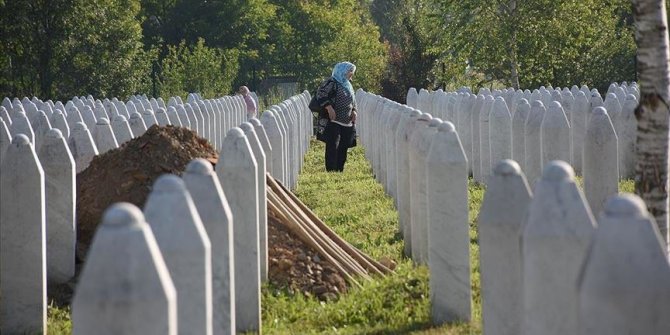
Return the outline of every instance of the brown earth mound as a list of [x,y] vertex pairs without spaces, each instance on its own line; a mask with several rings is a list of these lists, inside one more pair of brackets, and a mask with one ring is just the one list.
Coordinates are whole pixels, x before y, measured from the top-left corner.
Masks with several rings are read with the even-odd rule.
[[188,163],[195,158],[204,158],[216,161],[217,153],[207,141],[201,138],[194,132],[186,128],[169,126],[161,127],[154,125],[141,136],[125,143],[121,147],[95,157],[88,168],[77,175],[77,255],[82,258],[88,248],[105,209],[115,202],[128,202],[142,208],[154,182],[161,175],[167,173],[181,175]]

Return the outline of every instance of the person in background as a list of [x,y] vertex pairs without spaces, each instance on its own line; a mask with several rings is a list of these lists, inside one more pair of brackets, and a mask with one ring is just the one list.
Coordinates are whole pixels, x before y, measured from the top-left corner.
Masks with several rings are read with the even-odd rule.
[[354,126],[357,114],[353,88],[350,81],[356,70],[356,66],[349,62],[340,62],[334,66],[331,77],[326,80],[319,88],[316,93],[316,98],[319,104],[327,109],[329,120],[324,132],[326,146],[325,151],[325,165],[327,171],[343,171],[347,156],[348,148],[352,146],[354,138]]
[[242,95],[244,99],[246,106],[247,110],[247,114],[248,120],[252,118],[257,117],[257,106],[255,101],[251,95],[249,89],[245,86],[241,86],[238,91],[238,93]]

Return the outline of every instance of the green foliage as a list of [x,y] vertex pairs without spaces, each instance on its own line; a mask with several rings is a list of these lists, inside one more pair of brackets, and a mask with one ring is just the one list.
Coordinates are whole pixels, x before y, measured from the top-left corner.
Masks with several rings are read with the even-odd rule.
[[[485,74],[493,79],[501,80],[508,86],[514,85],[513,69],[517,70],[520,88],[534,88],[541,85],[568,86],[582,84],[605,89],[613,81],[630,80],[634,79],[634,46],[631,26],[625,19],[627,9],[622,1],[591,0],[531,1],[509,0],[486,1],[480,0],[441,0],[428,10],[426,24],[431,27],[440,27],[432,30],[437,42],[431,51],[439,57],[439,63],[433,68],[432,75],[436,82],[448,82],[461,79],[465,75]],[[465,70],[466,61],[471,66],[468,74]]]
[[168,52],[161,62],[160,96],[184,96],[191,92],[199,92],[205,97],[214,97],[224,95],[232,90],[232,82],[238,70],[237,50],[233,49],[224,51],[220,49],[207,47],[203,39],[199,39],[194,46],[188,46],[183,41],[177,46],[168,46]]
[[58,307],[52,304],[48,305],[47,314],[48,319],[47,326],[47,333],[49,334],[68,335],[72,333],[72,328],[71,311],[69,307]]

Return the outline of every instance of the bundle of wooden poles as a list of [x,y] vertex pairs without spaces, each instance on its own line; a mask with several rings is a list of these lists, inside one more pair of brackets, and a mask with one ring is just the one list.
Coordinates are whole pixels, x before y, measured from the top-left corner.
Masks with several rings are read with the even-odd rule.
[[389,268],[378,262],[351,245],[336,234],[293,194],[271,176],[267,174],[268,215],[285,226],[303,242],[312,248],[321,256],[334,266],[346,280],[355,285],[361,286],[357,279],[371,280],[371,275],[384,275],[391,272]]

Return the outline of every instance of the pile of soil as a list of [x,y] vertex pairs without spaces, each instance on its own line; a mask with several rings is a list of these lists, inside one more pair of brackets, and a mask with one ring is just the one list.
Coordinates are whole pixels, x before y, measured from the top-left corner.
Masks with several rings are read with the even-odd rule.
[[314,296],[321,300],[332,300],[347,290],[347,284],[343,277],[338,273],[337,269],[324,259],[320,257],[316,251],[312,249],[300,240],[283,225],[271,217],[268,217],[268,259],[269,267],[268,272],[270,282],[276,287],[292,292],[300,291],[307,296]]
[[194,132],[186,128],[169,126],[161,127],[154,125],[141,136],[125,143],[121,147],[94,157],[88,168],[77,175],[77,254],[80,259],[84,258],[104,211],[112,204],[118,202],[129,202],[142,209],[154,182],[161,175],[167,173],[181,175],[188,163],[195,158],[204,158],[216,162],[217,152],[205,139],[201,138]]
[[[201,138],[194,132],[185,128],[169,126],[161,127],[154,125],[144,135],[127,142],[119,148],[95,157],[88,168],[77,175],[77,276],[103,213],[113,203],[122,201],[132,203],[142,209],[154,182],[161,175],[167,173],[181,175],[190,161],[195,158],[206,158],[214,164],[217,159],[217,153],[206,140]],[[347,290],[347,283],[335,268],[290,232],[281,224],[268,217],[269,279],[273,286],[293,292],[301,292],[308,296],[314,296],[322,300],[333,299]],[[48,287],[49,299],[60,306],[69,306],[76,284],[76,277],[68,283]]]

